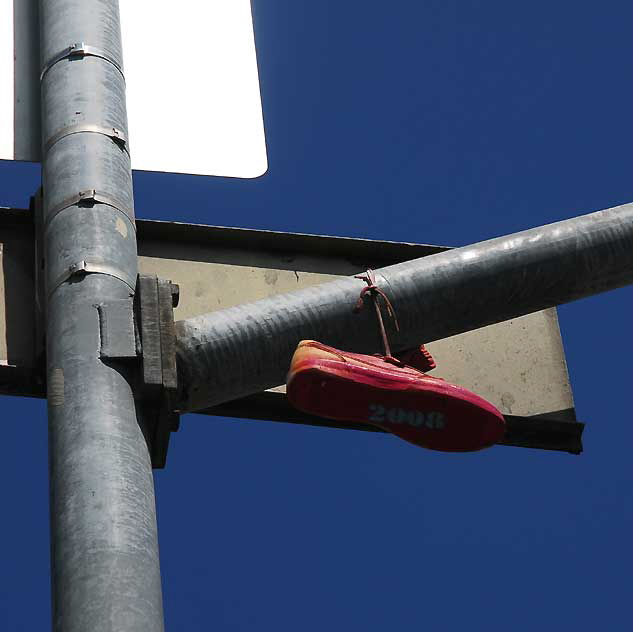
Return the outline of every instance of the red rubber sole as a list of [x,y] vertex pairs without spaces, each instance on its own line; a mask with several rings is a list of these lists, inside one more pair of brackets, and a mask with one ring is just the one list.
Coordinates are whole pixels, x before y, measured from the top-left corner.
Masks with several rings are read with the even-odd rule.
[[319,358],[301,362],[299,366],[293,366],[287,384],[287,395],[291,404],[302,411],[338,421],[371,424],[379,427],[417,445],[434,450],[458,452],[476,451],[493,445],[502,439],[505,431],[505,422],[501,413],[486,400],[462,387],[429,377],[412,378],[408,375],[400,378],[391,371],[382,372],[372,368],[367,369],[351,364]]

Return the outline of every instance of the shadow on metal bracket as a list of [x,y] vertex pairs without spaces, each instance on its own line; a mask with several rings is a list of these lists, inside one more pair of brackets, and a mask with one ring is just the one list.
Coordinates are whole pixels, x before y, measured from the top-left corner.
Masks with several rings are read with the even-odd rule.
[[170,434],[179,428],[179,415],[174,411],[177,391],[177,380],[173,308],[177,306],[179,297],[178,286],[168,281],[152,276],[139,275],[134,303],[135,318],[141,351],[140,392],[144,415],[150,423],[148,442],[150,444],[152,465],[155,469],[165,467]]

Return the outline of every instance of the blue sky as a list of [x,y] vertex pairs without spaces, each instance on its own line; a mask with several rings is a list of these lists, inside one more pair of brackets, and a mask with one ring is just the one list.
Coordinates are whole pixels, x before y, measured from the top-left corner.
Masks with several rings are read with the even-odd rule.
[[[587,423],[582,456],[503,447],[465,456],[427,452],[386,435],[187,416],[171,442],[168,469],[155,473],[166,622],[168,630],[347,632],[487,630],[628,630],[633,531],[630,402],[631,313],[633,290],[626,288],[561,307],[559,314],[578,417]],[[499,0],[333,1],[253,0],[253,5],[270,169],[255,181],[140,173],[135,178],[137,216],[145,218],[453,245],[461,245],[633,201],[631,104],[633,65],[629,34],[633,10],[625,1],[512,3]],[[49,619],[47,460],[45,402],[5,397],[0,399],[3,440],[0,480],[3,502],[0,524],[0,629],[10,632],[48,629]],[[34,166],[0,163],[0,204],[24,207],[40,178]]]

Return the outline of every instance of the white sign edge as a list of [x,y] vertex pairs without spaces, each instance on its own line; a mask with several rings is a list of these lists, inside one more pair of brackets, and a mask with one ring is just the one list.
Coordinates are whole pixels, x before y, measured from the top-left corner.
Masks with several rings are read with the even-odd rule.
[[[147,81],[129,81],[136,75],[147,79],[146,52],[153,49],[165,53],[165,60],[182,58],[179,46],[157,46],[161,39],[156,28],[149,30],[138,3],[133,0],[120,0],[122,20],[130,16],[139,26],[133,34],[122,25],[124,51],[134,50],[137,57],[125,66],[129,85],[136,85],[128,102],[133,170],[141,171],[248,179],[261,177],[269,170],[250,0],[210,0],[204,5],[191,0],[181,0],[178,6],[181,16],[177,19],[166,10],[162,20],[165,29],[178,22],[195,31],[191,38],[163,38],[169,41],[187,41],[186,49],[191,57],[204,59],[205,51],[216,62],[216,72],[229,86],[216,85],[217,91],[224,93],[228,103],[223,105],[223,112],[215,113],[215,128],[209,127],[207,132],[224,145],[214,153],[207,150],[213,139],[207,138],[200,144],[200,122],[207,113],[204,104],[208,94],[196,99],[185,100],[180,104],[183,114],[177,124],[167,118],[167,114],[177,110],[178,103],[155,94],[154,101],[162,103],[164,108],[149,108],[146,102],[135,100],[134,93],[149,94]],[[39,118],[32,102],[37,98],[37,83],[24,81],[19,94],[15,94],[13,59],[21,71],[39,67],[38,55],[33,59],[33,50],[15,38],[27,38],[30,30],[24,22],[33,17],[33,9],[20,5],[14,9],[14,0],[0,0],[0,160],[39,162]],[[235,53],[232,66],[245,79],[241,82],[233,82],[234,70],[223,72],[221,66],[223,56],[216,53],[224,44],[223,53]],[[218,11],[221,4],[225,6],[228,19],[235,29],[220,27],[211,12]],[[167,94],[186,93],[189,82],[183,73],[175,73],[179,81]],[[209,23],[216,28],[216,52],[202,36],[209,30]],[[181,17],[191,13],[185,10],[187,4],[194,5],[200,19],[195,21]],[[227,125],[227,116],[239,109],[236,103],[243,105],[242,117]],[[157,163],[157,138],[162,144],[171,143]],[[17,125],[30,130],[26,135],[14,134]],[[199,83],[204,85],[205,75],[202,71],[199,75]],[[234,32],[238,25],[242,31],[238,37]],[[16,0],[23,3],[33,3],[37,0]],[[20,18],[21,25],[14,26],[14,19]],[[146,37],[135,37],[138,30]],[[199,68],[209,66],[206,60]],[[179,141],[180,149],[172,149]]]

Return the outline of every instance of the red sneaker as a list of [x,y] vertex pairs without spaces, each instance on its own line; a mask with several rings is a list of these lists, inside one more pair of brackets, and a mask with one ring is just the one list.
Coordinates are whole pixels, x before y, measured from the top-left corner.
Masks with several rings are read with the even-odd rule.
[[496,443],[502,439],[505,429],[505,418],[491,403],[462,387],[428,375],[391,359],[341,351],[312,340],[301,341],[293,356],[287,382],[287,396],[293,406],[307,413],[340,421],[365,422],[379,427],[417,445],[434,450],[459,452],[480,450]]

